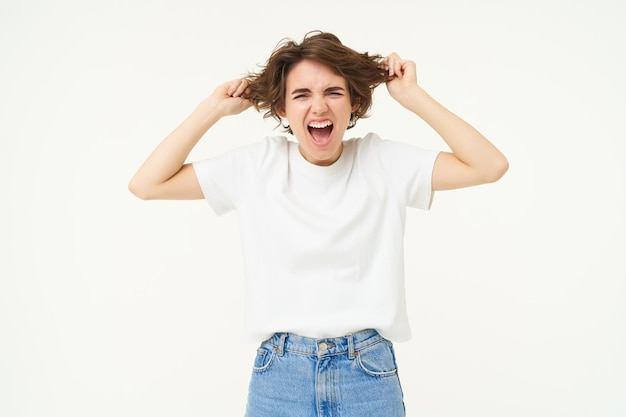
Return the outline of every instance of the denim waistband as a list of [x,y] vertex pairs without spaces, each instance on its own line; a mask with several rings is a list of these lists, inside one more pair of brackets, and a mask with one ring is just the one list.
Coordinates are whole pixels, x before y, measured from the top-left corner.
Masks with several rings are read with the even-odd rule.
[[270,344],[281,357],[285,351],[307,355],[324,356],[343,354],[347,353],[350,358],[357,356],[359,350],[376,343],[385,340],[375,329],[367,329],[355,333],[339,337],[335,337],[318,339],[305,337],[290,333],[276,333],[264,343]]

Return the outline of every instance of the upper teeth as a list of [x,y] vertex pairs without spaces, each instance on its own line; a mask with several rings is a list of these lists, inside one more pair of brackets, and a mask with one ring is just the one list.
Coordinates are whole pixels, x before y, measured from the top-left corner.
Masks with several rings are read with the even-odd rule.
[[316,128],[324,128],[332,125],[332,122],[327,120],[328,121],[312,122],[309,125],[309,127]]

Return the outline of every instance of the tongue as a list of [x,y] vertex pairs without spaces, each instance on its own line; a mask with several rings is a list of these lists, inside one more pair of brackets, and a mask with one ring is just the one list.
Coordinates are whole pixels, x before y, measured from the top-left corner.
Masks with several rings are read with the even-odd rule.
[[315,144],[324,145],[328,143],[330,139],[330,135],[332,131],[332,125],[324,128],[313,128],[309,129],[312,137]]

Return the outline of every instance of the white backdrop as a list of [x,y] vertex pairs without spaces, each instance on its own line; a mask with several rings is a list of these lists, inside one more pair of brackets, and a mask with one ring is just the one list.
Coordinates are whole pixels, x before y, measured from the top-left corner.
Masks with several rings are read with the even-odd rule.
[[[437,194],[431,212],[410,210],[407,228],[407,287],[414,340],[396,346],[409,416],[610,417],[626,416],[626,215],[625,81],[626,5],[622,1],[528,0],[522,2],[441,0],[394,3],[367,1],[265,2],[245,0],[237,2],[177,0],[1,1],[0,6],[0,370],[0,415],[4,417],[47,416],[242,416],[255,346],[242,339],[243,274],[236,213],[217,218],[205,202],[142,202],[127,192],[127,182],[153,147],[220,83],[257,68],[283,36],[298,40],[311,29],[332,31],[354,49],[385,54],[394,51],[417,62],[419,81],[434,97],[478,128],[506,154],[512,167],[499,183]],[[382,136],[440,150],[445,146],[425,124],[392,101],[383,87],[378,89],[372,118],[360,121],[350,135],[376,131]],[[220,122],[195,149],[191,159],[204,158],[275,133],[273,124],[252,110]]]

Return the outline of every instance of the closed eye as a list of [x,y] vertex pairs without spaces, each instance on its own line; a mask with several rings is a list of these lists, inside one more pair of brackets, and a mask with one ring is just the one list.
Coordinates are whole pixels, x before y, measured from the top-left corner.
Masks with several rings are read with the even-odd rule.
[[[292,99],[297,100],[302,100],[308,98],[313,93],[307,88],[300,88],[295,90],[291,92]],[[337,97],[341,97],[345,95],[345,89],[341,87],[337,86],[333,86],[324,90],[324,94],[327,96]]]

